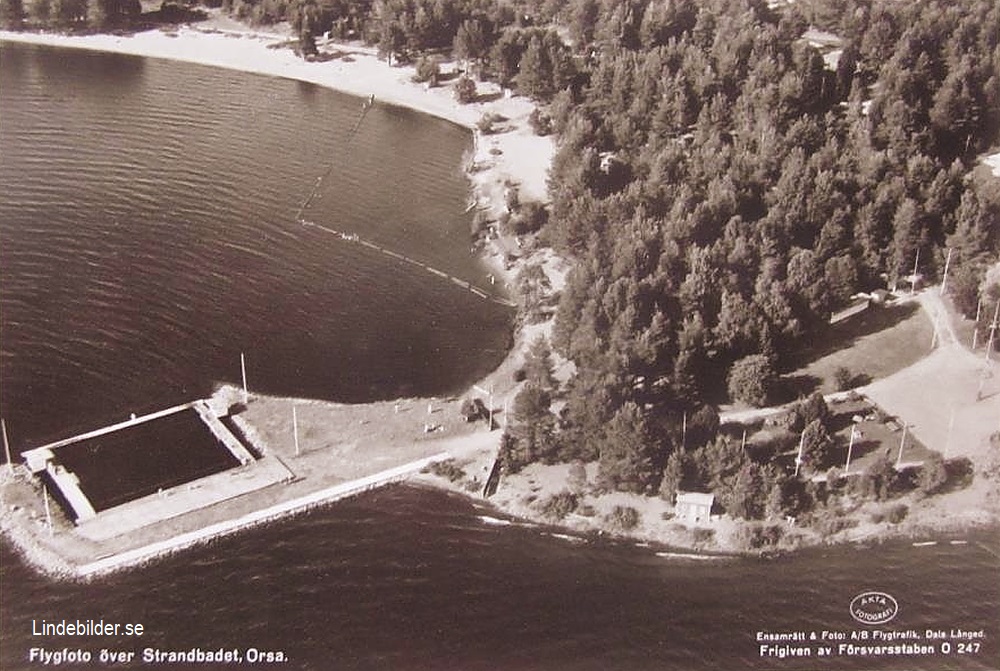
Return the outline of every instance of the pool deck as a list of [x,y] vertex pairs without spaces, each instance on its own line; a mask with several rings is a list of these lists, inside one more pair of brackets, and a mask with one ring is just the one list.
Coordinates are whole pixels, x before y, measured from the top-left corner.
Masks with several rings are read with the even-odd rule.
[[239,497],[278,483],[291,481],[295,475],[276,457],[265,457],[260,460],[246,464],[116,506],[80,523],[77,530],[80,535],[94,541],[101,541],[131,533],[138,529],[234,498]]
[[[420,472],[431,463],[481,450],[496,449],[500,431],[486,431],[484,424],[467,424],[458,411],[459,399],[416,399],[348,405],[253,396],[246,409],[232,418],[246,443],[264,456],[251,462],[105,510],[93,518],[75,524],[54,504],[51,528],[47,523],[38,478],[28,475],[29,469],[20,467],[14,477],[0,472],[0,527],[30,565],[49,575],[74,579],[86,579],[133,567],[208,541],[406,479]],[[219,407],[227,407],[232,403],[231,389],[220,392],[207,401],[217,416]],[[294,441],[291,418],[293,406],[297,409],[300,441]]]

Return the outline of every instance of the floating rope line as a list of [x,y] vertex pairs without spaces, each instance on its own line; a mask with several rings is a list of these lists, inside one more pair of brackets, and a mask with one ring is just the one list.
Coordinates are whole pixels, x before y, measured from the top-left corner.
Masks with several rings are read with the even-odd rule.
[[[304,226],[316,228],[347,242],[356,243],[395,259],[423,269],[437,276],[450,281],[483,299],[508,307],[516,308],[517,304],[507,299],[492,295],[485,290],[469,282],[456,277],[422,262],[363,239],[356,234],[348,234],[316,223],[304,218],[305,211],[319,192],[323,182],[330,174],[335,166],[335,162],[331,161],[325,172],[318,177],[311,191],[301,205],[296,215],[296,221]],[[361,113],[347,137],[345,146],[349,146],[358,131],[374,101],[374,94],[363,103]]]
[[[336,165],[335,161],[330,161],[326,170],[317,179],[311,191],[301,205],[296,215],[296,220],[301,222],[304,212],[318,193],[324,180],[328,177]],[[374,95],[372,95],[362,104],[362,110],[355,124],[348,134],[346,139],[345,148],[349,147],[351,142],[360,128],[369,110],[372,106],[374,102]]]
[[364,239],[356,234],[345,233],[308,220],[303,219],[299,222],[305,226],[321,230],[343,241],[358,244],[382,254],[422,269],[443,279],[449,280],[458,286],[469,291],[480,298],[508,307],[517,307],[516,303],[502,297],[492,295],[485,290],[465,280],[459,278],[433,267],[428,264],[391,250]]

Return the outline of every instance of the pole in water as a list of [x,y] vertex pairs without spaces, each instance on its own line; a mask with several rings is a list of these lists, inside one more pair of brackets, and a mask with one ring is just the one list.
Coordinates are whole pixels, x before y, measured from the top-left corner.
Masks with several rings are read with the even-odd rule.
[[245,361],[245,357],[242,351],[240,357],[241,364],[241,368],[243,387],[243,402],[245,406],[248,402],[248,391],[246,371]]
[[8,470],[12,475],[14,471],[6,427],[5,420],[0,417],[0,428],[2,428],[2,434]]
[[300,455],[300,448],[298,431],[297,420],[297,412],[296,407],[295,405],[292,406],[293,424],[293,430],[295,449],[295,455],[298,456]]

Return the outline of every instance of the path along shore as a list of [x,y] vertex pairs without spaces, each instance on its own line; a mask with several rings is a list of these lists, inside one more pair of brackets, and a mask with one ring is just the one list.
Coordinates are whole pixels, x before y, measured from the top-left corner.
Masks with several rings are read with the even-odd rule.
[[[211,539],[406,478],[431,463],[450,457],[493,456],[501,433],[479,424],[467,424],[458,412],[462,398],[407,399],[356,406],[253,395],[242,418],[273,457],[293,473],[293,481],[278,484],[99,542],[76,533],[72,523],[57,513],[53,534],[48,531],[37,485],[20,478],[3,477],[3,507],[0,526],[31,564],[45,573],[84,579],[135,565]],[[474,141],[469,173],[475,205],[492,218],[504,212],[506,189],[515,185],[522,201],[545,200],[547,172],[555,149],[551,138],[534,135],[527,121],[534,106],[524,98],[510,97],[493,84],[477,84],[484,102],[460,105],[449,86],[430,88],[412,81],[413,67],[394,67],[378,59],[374,51],[361,45],[321,44],[321,51],[332,57],[322,62],[306,62],[286,47],[287,35],[232,28],[229,20],[221,31],[217,20],[169,30],[151,30],[128,36],[0,32],[0,41],[94,50],[145,57],[163,58],[299,80],[367,98],[373,94],[378,103],[400,105],[450,121],[472,130]],[[469,391],[500,407],[505,396],[513,391],[513,372],[519,365],[529,336],[520,332],[509,355],[499,368]],[[475,125],[487,113],[504,119],[497,132],[484,137]],[[491,271],[510,283],[517,268],[507,268],[497,259],[490,263]],[[292,430],[292,407],[298,414],[301,444],[295,447]],[[544,255],[548,268],[556,263],[553,255]]]

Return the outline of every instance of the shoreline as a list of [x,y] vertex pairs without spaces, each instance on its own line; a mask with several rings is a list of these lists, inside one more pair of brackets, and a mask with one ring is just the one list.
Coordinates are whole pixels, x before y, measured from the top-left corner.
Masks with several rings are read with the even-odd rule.
[[[495,453],[500,433],[474,434],[449,424],[458,417],[459,399],[474,394],[475,383],[456,398],[444,400],[422,398],[356,405],[253,395],[252,404],[261,416],[249,422],[255,434],[283,443],[275,452],[294,465],[297,479],[279,492],[272,488],[242,499],[187,513],[182,520],[164,521],[97,545],[76,533],[73,523],[60,518],[55,539],[45,532],[40,501],[27,501],[24,491],[32,486],[3,477],[5,493],[21,494],[22,506],[8,500],[0,517],[0,530],[29,567],[49,576],[82,579],[136,566],[212,540],[405,478],[429,463],[469,452]],[[130,35],[73,35],[0,31],[0,41],[82,49],[185,62],[307,82],[364,99],[374,93],[377,103],[397,105],[459,125],[471,131],[471,148],[458,160],[470,183],[472,205],[496,218],[506,209],[505,192],[515,182],[526,200],[545,200],[547,170],[555,149],[551,138],[535,136],[527,120],[534,106],[528,99],[505,97],[496,85],[477,83],[478,92],[489,101],[460,105],[448,85],[431,89],[411,81],[414,67],[391,67],[364,46],[323,43],[320,50],[340,54],[324,62],[306,62],[286,47],[287,35],[258,33],[250,28],[218,30],[209,23],[146,31]],[[344,462],[342,445],[332,439],[312,455],[292,453],[283,423],[290,425],[289,406],[295,406],[307,416],[312,411],[330,413],[387,413],[392,404],[422,407],[430,402],[448,414],[443,429],[454,428],[456,437],[421,436],[414,425],[371,442],[374,456],[365,455],[364,469]],[[497,367],[477,383],[481,388],[497,386],[498,396],[513,387],[513,373],[528,342],[516,319],[510,349]],[[501,245],[488,245],[480,260],[509,287],[518,267],[505,268]],[[475,124],[485,113],[504,117],[504,128],[484,136]],[[335,420],[320,425],[319,432],[339,423],[348,428],[358,420]],[[383,464],[398,465],[383,471]],[[374,477],[379,484],[366,485]],[[307,463],[311,459],[325,468]]]
[[[321,42],[319,48],[325,58],[307,62],[288,48],[288,35],[260,32],[248,26],[240,30],[215,28],[211,20],[177,27],[153,29],[126,35],[97,34],[85,35],[0,30],[0,41],[60,48],[71,48],[149,58],[158,58],[305,82],[364,99],[374,94],[376,102],[401,107],[453,123],[469,130],[472,136],[471,156],[462,157],[463,169],[472,186],[472,197],[478,208],[498,217],[505,208],[504,196],[507,185],[517,185],[523,201],[547,201],[547,174],[555,149],[553,138],[535,135],[527,121],[536,104],[522,96],[508,96],[496,83],[476,81],[478,101],[462,105],[455,98],[450,82],[433,88],[413,81],[414,65],[394,66],[378,58],[374,49],[357,43]],[[496,132],[484,135],[476,125],[486,114],[505,119]],[[442,74],[457,72],[457,63],[442,62]]]

